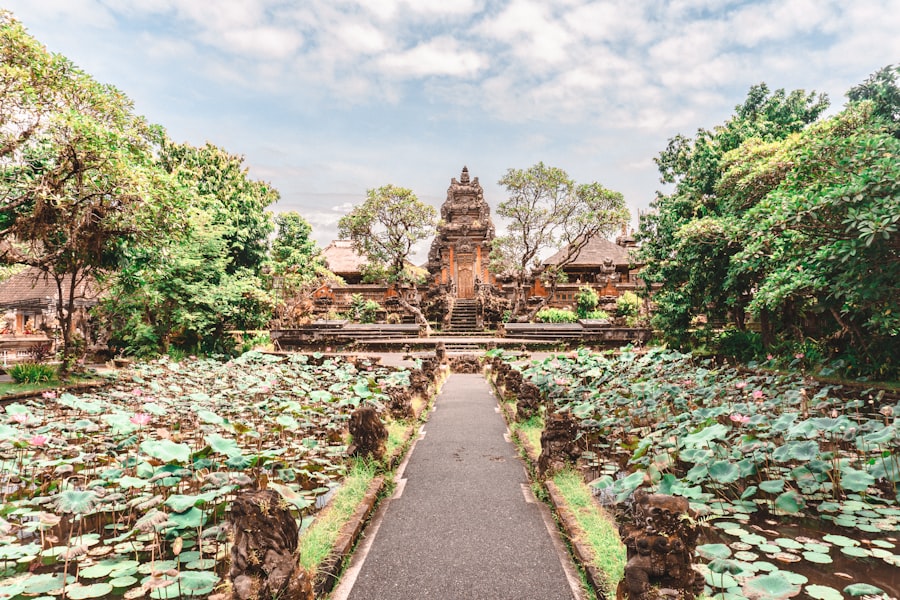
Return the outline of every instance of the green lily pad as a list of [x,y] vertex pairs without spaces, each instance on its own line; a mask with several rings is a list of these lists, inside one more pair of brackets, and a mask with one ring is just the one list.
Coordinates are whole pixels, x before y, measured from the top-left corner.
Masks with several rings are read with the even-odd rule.
[[783,491],[785,484],[785,479],[779,479],[777,480],[770,480],[764,481],[759,484],[759,488],[764,491],[768,493],[775,494],[781,493]]
[[752,600],[762,600],[766,599],[775,600],[780,600],[792,597],[800,593],[801,589],[800,585],[792,584],[782,573],[776,572],[765,575],[755,577],[747,581],[743,586],[743,592],[746,597]]
[[75,581],[75,577],[72,575],[65,576],[61,573],[43,573],[45,574],[34,575],[25,582],[23,592],[27,594],[45,594],[62,588],[64,584],[69,585]]
[[855,583],[845,587],[843,592],[851,596],[876,595],[884,593],[882,589],[872,585],[863,583]]
[[236,441],[231,439],[225,438],[217,434],[212,434],[204,437],[205,442],[216,452],[224,455],[230,458],[241,456],[242,452]]
[[734,464],[728,461],[716,461],[709,466],[709,474],[712,479],[719,483],[731,483],[738,480],[740,476],[739,468]]
[[789,538],[777,538],[773,542],[782,548],[787,549],[797,550],[803,548],[803,544],[793,539]]
[[859,542],[855,540],[842,535],[834,534],[828,534],[823,536],[823,540],[827,542],[841,547],[858,546]]
[[179,529],[196,528],[204,524],[206,520],[206,516],[203,511],[195,507],[180,513],[173,513],[169,515],[169,520],[174,523]]
[[114,578],[109,581],[110,585],[115,588],[129,588],[135,585],[139,581],[136,577],[132,575],[126,575]]
[[56,507],[60,512],[78,514],[89,514],[96,508],[99,502],[99,498],[93,491],[87,490],[64,490],[57,495],[55,503]]
[[182,594],[194,596],[205,596],[211,593],[213,589],[220,579],[216,574],[210,571],[182,571],[178,577],[178,584]]
[[794,514],[800,512],[804,504],[803,498],[796,491],[789,491],[783,493],[776,498],[774,502],[775,507],[781,511],[790,514]]
[[867,557],[871,555],[870,551],[864,548],[857,546],[846,546],[840,548],[841,552],[847,556],[858,557]]
[[167,463],[175,461],[185,463],[190,460],[191,450],[188,445],[165,440],[149,440],[141,443],[140,447],[141,451],[152,457]]
[[715,573],[711,571],[705,574],[706,584],[713,588],[724,589],[732,588],[738,586],[737,580],[731,575],[727,573]]
[[807,585],[804,590],[808,595],[816,600],[842,600],[843,596],[841,592],[828,586],[813,584],[811,585]]
[[803,558],[807,561],[812,563],[821,564],[829,564],[833,562],[833,560],[829,554],[816,552],[807,551],[802,553]]
[[167,498],[164,504],[176,513],[182,513],[192,508],[202,499],[197,496],[174,494]]
[[718,543],[706,544],[697,546],[696,550],[698,555],[709,560],[729,558],[732,554],[731,550],[727,545]]
[[106,582],[87,585],[76,583],[66,587],[66,596],[71,600],[83,600],[91,598],[97,598],[105,596],[111,593],[113,589],[112,585]]

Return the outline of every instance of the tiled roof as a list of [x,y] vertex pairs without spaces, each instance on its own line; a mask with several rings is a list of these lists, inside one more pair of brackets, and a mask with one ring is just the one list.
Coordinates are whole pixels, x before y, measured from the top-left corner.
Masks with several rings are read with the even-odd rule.
[[[39,308],[46,307],[52,299],[56,299],[58,295],[55,281],[45,273],[35,268],[29,268],[0,283],[0,308],[4,309],[25,308]],[[97,284],[92,280],[77,283],[75,294],[76,305],[91,305],[96,304],[99,294]],[[71,277],[66,276],[63,283],[63,290],[66,294]]]
[[[629,250],[603,237],[594,237],[584,246],[575,259],[568,267],[598,267],[604,264],[606,259],[611,258],[614,265],[628,265],[632,263]],[[557,264],[565,258],[567,246],[544,261],[545,266]]]

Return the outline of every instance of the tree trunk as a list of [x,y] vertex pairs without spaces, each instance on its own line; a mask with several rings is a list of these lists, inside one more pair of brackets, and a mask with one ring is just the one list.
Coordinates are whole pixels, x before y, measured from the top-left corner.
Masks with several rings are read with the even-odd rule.
[[406,310],[410,312],[414,315],[416,322],[424,332],[424,337],[430,337],[432,332],[426,317],[419,307],[412,305],[404,298],[402,293],[398,293],[398,300],[401,306]]

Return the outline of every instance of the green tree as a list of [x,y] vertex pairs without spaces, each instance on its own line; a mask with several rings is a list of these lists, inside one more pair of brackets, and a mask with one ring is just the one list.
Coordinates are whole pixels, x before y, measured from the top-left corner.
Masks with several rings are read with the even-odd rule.
[[835,350],[855,356],[860,363],[872,366],[885,375],[898,367],[897,337],[900,332],[900,304],[896,292],[900,283],[900,196],[896,182],[900,181],[900,139],[891,134],[893,129],[873,101],[856,102],[837,115],[779,142],[766,145],[747,144],[726,156],[727,169],[719,190],[741,197],[760,197],[737,224],[746,242],[730,263],[728,278],[751,281],[753,288],[749,309],[757,316],[767,315],[767,342],[781,337],[801,341],[809,336],[828,342]]
[[[434,207],[421,202],[411,190],[389,184],[376,189],[367,190],[367,199],[338,221],[340,236],[352,240],[354,248],[368,259],[369,263],[377,268],[384,268],[389,282],[397,285],[400,289],[399,299],[404,309],[414,314],[417,322],[428,334],[431,330],[421,309],[409,301],[404,292],[408,277],[407,262],[416,243],[434,235],[437,213]],[[408,286],[414,291],[416,286]]]
[[123,246],[149,241],[178,217],[178,204],[169,178],[153,164],[152,153],[161,139],[161,131],[134,114],[131,101],[115,88],[98,83],[61,56],[51,54],[37,42],[7,12],[0,12],[0,86],[4,91],[0,107],[0,260],[32,266],[48,274],[56,284],[60,300],[57,316],[62,330],[64,366],[68,365],[72,356],[73,317],[78,284],[88,278],[96,278],[119,265]]
[[280,198],[278,192],[268,183],[250,178],[243,157],[231,154],[209,143],[199,147],[166,141],[159,155],[159,165],[178,180],[194,197],[193,204],[211,216],[211,225],[221,226],[221,234],[227,245],[226,251],[230,259],[227,266],[228,273],[234,273],[241,269],[249,269],[256,275],[267,260],[269,242],[268,238],[273,230],[272,216],[266,209]]
[[[510,169],[498,183],[506,188],[509,198],[499,204],[497,214],[508,220],[507,235],[496,237],[492,245],[491,268],[495,273],[504,273],[512,276],[515,284],[512,314],[528,321],[552,299],[563,274],[563,269],[574,261],[585,245],[595,236],[608,236],[629,220],[629,214],[621,194],[607,189],[598,183],[577,185],[564,170],[539,163],[527,169]],[[549,284],[549,295],[530,311],[526,310],[525,290],[532,280],[535,270],[540,268],[541,252],[561,247],[567,248],[566,254],[558,263],[543,270],[544,281]]]
[[193,351],[216,352],[231,351],[234,345],[230,330],[255,329],[266,326],[275,305],[260,276],[267,257],[267,237],[273,228],[266,207],[278,198],[278,193],[267,184],[250,178],[241,158],[209,144],[198,148],[166,141],[159,157],[159,169],[171,175],[188,212],[180,229],[155,240],[152,245],[131,245],[123,253],[124,265],[113,281],[113,292],[103,306],[104,319],[110,324],[113,340],[132,354],[151,355],[167,351],[172,346]]
[[727,278],[731,258],[740,250],[744,239],[735,220],[753,204],[741,204],[738,198],[722,198],[716,188],[723,171],[722,158],[747,140],[776,141],[798,132],[815,120],[829,104],[824,96],[797,90],[789,94],[780,89],[772,93],[764,83],[751,88],[744,103],[735,107],[735,114],[722,125],[710,130],[700,129],[694,139],[679,135],[671,139],[667,147],[656,160],[663,183],[674,184],[674,191],[668,194],[659,193],[652,206],[654,211],[642,217],[638,237],[642,244],[640,258],[647,266],[642,273],[644,281],[663,285],[653,298],[658,306],[652,322],[672,344],[684,345],[693,317],[706,314],[712,321],[731,317],[739,329],[744,327],[750,282],[747,278]]
[[277,274],[282,275],[289,274],[305,280],[315,278],[320,268],[324,266],[321,256],[321,251],[315,241],[310,237],[312,229],[308,222],[298,213],[294,211],[275,214],[274,220],[276,231],[276,235],[273,241],[270,254],[273,270]]

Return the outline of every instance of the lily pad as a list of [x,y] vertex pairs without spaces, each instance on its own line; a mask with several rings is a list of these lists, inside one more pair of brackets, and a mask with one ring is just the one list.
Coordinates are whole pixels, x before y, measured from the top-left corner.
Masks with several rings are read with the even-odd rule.
[[71,600],[84,600],[90,598],[97,598],[105,596],[112,592],[113,586],[107,582],[101,582],[88,585],[84,585],[77,583],[66,587],[66,596]]
[[167,463],[175,461],[185,463],[190,460],[191,451],[190,447],[185,444],[177,443],[170,440],[162,439],[164,440],[149,440],[141,443],[140,447],[141,451],[152,457]]
[[823,536],[823,540],[827,542],[841,547],[858,546],[859,542],[855,540],[842,535],[834,534],[830,534]]
[[840,591],[837,590],[828,586],[814,584],[810,585],[807,585],[804,590],[808,595],[816,600],[842,600],[843,596]]
[[802,553],[803,558],[807,561],[812,563],[821,564],[829,564],[833,562],[833,560],[829,554],[816,552],[807,551]]
[[732,554],[731,550],[726,544],[714,543],[712,544],[706,544],[697,546],[696,550],[698,555],[709,560],[729,558]]
[[801,589],[800,585],[793,584],[785,578],[783,574],[777,572],[755,577],[747,581],[743,586],[743,594],[752,600],[781,600],[795,596],[800,593]]
[[882,589],[872,585],[864,583],[855,583],[845,587],[843,592],[851,596],[876,595],[884,593]]

